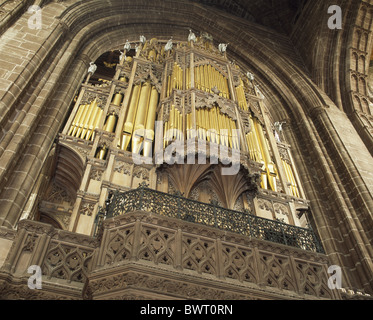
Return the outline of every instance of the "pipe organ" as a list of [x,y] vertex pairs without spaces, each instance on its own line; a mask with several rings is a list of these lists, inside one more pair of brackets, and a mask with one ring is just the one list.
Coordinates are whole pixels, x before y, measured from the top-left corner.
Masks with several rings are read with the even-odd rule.
[[[288,197],[285,204],[289,208],[289,216],[284,220],[298,224],[294,207],[288,204],[293,201],[304,207],[308,202],[302,198],[303,194],[298,175],[291,157],[290,147],[281,142],[274,143],[272,120],[268,118],[264,101],[255,88],[255,81],[247,76],[238,66],[228,60],[226,54],[219,51],[209,38],[201,36],[195,41],[180,41],[170,49],[165,42],[154,39],[136,42],[136,52],[127,48],[121,55],[111,80],[107,79],[93,83],[90,79],[96,75],[90,73],[82,86],[64,130],[60,137],[60,142],[80,152],[84,151],[84,155],[88,160],[87,170],[91,172],[84,174],[79,198],[74,207],[71,228],[87,230],[78,223],[78,219],[93,221],[81,215],[81,208],[88,203],[97,211],[110,188],[126,189],[135,187],[142,181],[159,190],[171,192],[172,183],[157,169],[163,165],[154,162],[154,153],[164,150],[175,141],[204,141],[207,145],[214,144],[229,151],[238,150],[240,157],[241,168],[245,169],[247,180],[253,181],[253,175],[260,179],[254,183],[259,188],[255,199],[247,198],[240,193],[243,208],[274,219],[278,218],[276,209],[262,209],[261,202],[268,201],[274,205],[274,200],[268,200],[273,194],[283,194]],[[130,162],[134,153],[148,160],[143,166]],[[219,193],[226,192],[234,186],[216,188],[218,200]],[[184,175],[184,179],[194,179],[199,182],[198,177]],[[213,199],[208,196],[199,196],[198,200]],[[187,190],[194,190],[190,181],[184,184],[192,186]],[[239,190],[252,190],[253,186]],[[93,170],[102,173],[93,175]],[[92,194],[98,194],[94,200]],[[194,150],[196,155],[201,150]],[[215,175],[215,182],[220,179]]]

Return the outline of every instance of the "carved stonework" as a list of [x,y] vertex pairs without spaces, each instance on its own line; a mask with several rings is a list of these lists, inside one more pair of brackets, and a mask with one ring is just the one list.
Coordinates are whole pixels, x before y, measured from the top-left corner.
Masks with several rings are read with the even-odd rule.
[[[328,289],[326,267],[329,262],[325,255],[255,239],[177,219],[172,219],[155,214],[139,212],[125,214],[104,221],[101,239],[55,229],[48,225],[37,222],[24,220],[20,223],[18,233],[5,265],[13,265],[20,270],[25,267],[22,257],[27,257],[32,261],[37,256],[41,264],[43,276],[43,290],[35,290],[33,296],[24,281],[21,286],[19,278],[8,267],[0,271],[0,297],[10,299],[128,299],[130,294],[135,290],[134,298],[143,297],[157,299],[166,297],[188,299],[275,299],[279,298],[298,299],[334,299],[339,297],[338,293]],[[21,255],[16,254],[17,247],[21,249]]]
[[150,175],[149,170],[139,166],[135,166],[133,172],[133,176],[141,179],[147,181],[149,181]]
[[52,185],[52,189],[48,194],[45,200],[50,202],[57,203],[61,203],[66,202],[70,204],[72,204],[73,201],[69,194],[67,193],[65,189],[62,188],[54,183]]
[[271,202],[267,200],[259,198],[258,200],[258,204],[260,209],[268,211],[273,212],[273,206]]
[[51,242],[45,257],[43,267],[42,265],[43,275],[50,277],[83,283],[85,282],[89,271],[91,267],[91,261],[93,253],[93,250],[89,250],[60,243],[55,243]]
[[239,109],[239,110],[241,117],[242,122],[244,131],[246,135],[247,134],[250,133],[252,129],[251,126],[249,119],[250,115],[249,112],[245,111],[241,109]]
[[123,173],[125,175],[130,175],[131,171],[131,169],[132,165],[129,163],[121,161],[116,161],[114,168],[115,173],[116,172]]
[[83,202],[82,206],[81,204],[80,214],[90,216],[92,215],[95,207],[95,203],[85,202]]
[[98,93],[87,90],[86,90],[83,95],[81,102],[81,104],[89,104],[95,100],[95,98],[97,102],[97,106],[101,108],[102,109],[106,106],[107,100],[107,96],[99,94],[96,94]]
[[91,171],[90,175],[90,179],[97,180],[95,181],[100,181],[104,172],[104,170],[96,168],[92,168]]
[[195,107],[198,108],[211,108],[214,106],[218,106],[220,110],[221,113],[228,115],[231,119],[236,120],[237,120],[236,114],[235,112],[236,106],[234,102],[221,97],[220,96],[215,94],[211,94],[200,91],[196,96],[196,100]]

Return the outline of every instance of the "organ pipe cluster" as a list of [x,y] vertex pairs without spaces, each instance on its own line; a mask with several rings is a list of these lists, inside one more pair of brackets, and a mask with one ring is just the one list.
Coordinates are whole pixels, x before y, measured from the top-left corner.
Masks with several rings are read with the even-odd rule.
[[87,104],[83,104],[79,105],[78,109],[74,118],[73,119],[68,135],[82,139],[89,140],[94,140],[94,131],[98,126],[99,123],[102,116],[103,110],[97,105],[97,101],[95,98],[91,103]]
[[212,66],[210,64],[197,66],[194,68],[195,86],[196,88],[210,93],[217,93],[221,96],[228,99],[230,98],[229,87],[227,78],[218,71]]
[[[232,65],[223,54],[211,60],[212,45],[206,45],[193,47],[193,41],[178,44],[170,51],[164,51],[164,43],[159,43],[156,38],[136,45],[136,56],[123,58],[120,64],[127,64],[126,72],[118,68],[117,79],[121,81],[133,80],[124,91],[113,90],[112,96],[107,97],[113,107],[98,106],[96,98],[89,103],[78,104],[74,110],[75,114],[69,126],[68,135],[85,140],[94,141],[96,128],[114,134],[118,137],[117,148],[123,151],[141,154],[147,157],[152,157],[156,137],[155,128],[155,120],[163,120],[163,147],[165,148],[175,139],[182,140],[195,138],[234,149],[245,149],[250,160],[262,165],[261,188],[278,191],[278,165],[283,167],[291,194],[300,197],[294,166],[284,159],[279,163],[275,163],[268,137],[271,132],[253,113],[247,99],[253,93],[248,91],[244,76],[235,74],[235,82],[229,71]],[[136,66],[141,65],[162,67],[166,76],[161,75],[156,82],[150,75],[139,80]],[[107,144],[98,144],[96,158],[105,159],[110,148]],[[243,130],[240,117],[232,118],[232,114],[239,114],[239,110],[244,111],[251,130]],[[204,106],[200,104],[196,108],[197,100],[207,97],[217,97],[221,103],[214,103]],[[194,101],[179,103],[186,96],[193,96]],[[227,113],[220,108],[224,104],[233,110]],[[200,62],[205,50],[206,54],[204,61]],[[199,62],[193,60],[198,52]],[[239,134],[235,133],[237,129],[241,130]],[[102,119],[102,128],[99,127]]]

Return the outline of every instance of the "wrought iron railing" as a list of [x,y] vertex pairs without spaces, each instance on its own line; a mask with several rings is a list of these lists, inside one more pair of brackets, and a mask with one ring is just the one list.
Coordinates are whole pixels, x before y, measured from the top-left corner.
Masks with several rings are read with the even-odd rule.
[[106,207],[106,212],[102,209],[96,218],[96,230],[98,230],[103,220],[105,219],[135,211],[142,211],[151,212],[165,216],[176,218],[190,222],[202,224],[235,233],[303,249],[315,252],[325,253],[318,237],[312,229],[298,227],[274,220],[267,219],[250,214],[247,212],[242,212],[226,209],[213,204],[209,204],[185,198],[179,195],[172,195],[144,187],[140,187],[123,193],[115,192]]

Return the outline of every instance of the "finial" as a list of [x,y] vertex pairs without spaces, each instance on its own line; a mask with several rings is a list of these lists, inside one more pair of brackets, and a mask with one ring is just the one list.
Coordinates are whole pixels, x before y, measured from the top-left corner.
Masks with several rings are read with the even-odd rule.
[[88,69],[88,73],[94,74],[97,69],[96,63],[95,65],[94,62],[90,62],[89,65],[90,65]]
[[173,45],[172,40],[172,36],[170,40],[169,39],[165,46],[165,51],[169,51],[172,50]]
[[193,33],[191,29],[189,29],[188,42],[192,42],[190,41],[196,42],[196,37],[194,33]]
[[141,35],[140,38],[140,42],[143,44],[145,44],[146,41],[146,37],[143,35]]
[[131,45],[129,41],[127,39],[126,42],[124,46],[124,50],[128,51],[131,50]]
[[218,47],[218,48],[221,53],[225,53],[227,48],[228,44],[220,43]]
[[254,81],[255,77],[254,74],[250,73],[252,72],[247,72],[246,74],[247,78],[251,81]]

